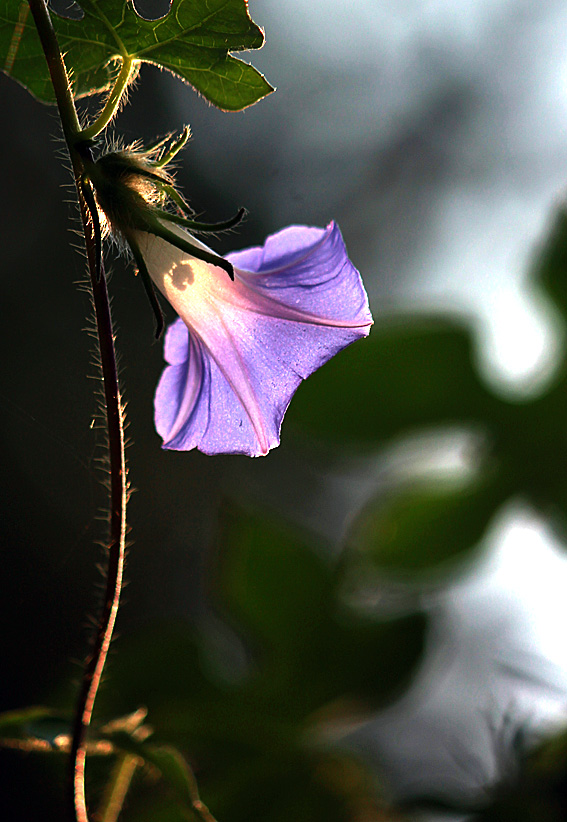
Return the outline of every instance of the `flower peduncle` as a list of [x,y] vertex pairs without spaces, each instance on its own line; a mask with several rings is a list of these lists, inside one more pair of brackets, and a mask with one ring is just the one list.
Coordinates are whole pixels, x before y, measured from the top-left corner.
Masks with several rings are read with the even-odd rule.
[[94,123],[81,131],[80,136],[82,140],[92,140],[102,133],[109,124],[119,109],[129,84],[134,80],[137,73],[138,63],[127,54],[122,57],[122,64],[113,87],[101,112]]

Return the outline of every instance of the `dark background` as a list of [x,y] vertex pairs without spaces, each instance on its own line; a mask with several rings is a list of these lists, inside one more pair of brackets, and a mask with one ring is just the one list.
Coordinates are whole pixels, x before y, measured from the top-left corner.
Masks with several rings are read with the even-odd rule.
[[[219,113],[171,77],[145,65],[130,103],[116,121],[116,131],[126,141],[149,140],[190,123],[194,137],[179,160],[178,179],[187,198],[206,221],[224,220],[244,204],[250,215],[237,234],[220,240],[218,251],[262,242],[265,235],[293,222],[320,225],[337,218],[353,260],[363,273],[377,320],[404,300],[437,299],[437,306],[480,307],[489,343],[478,356],[493,383],[501,378],[506,356],[495,318],[505,301],[518,322],[527,310],[518,297],[532,243],[540,237],[565,179],[564,119],[567,103],[558,76],[564,77],[565,58],[553,35],[562,19],[560,4],[467,3],[459,13],[439,1],[420,11],[412,4],[361,3],[349,14],[343,4],[251,3],[251,17],[266,28],[267,46],[251,58],[279,91],[240,115]],[[55,111],[35,102],[24,89],[0,74],[3,117],[1,134],[2,322],[3,377],[0,400],[3,465],[0,509],[3,579],[0,618],[2,640],[0,709],[48,702],[81,668],[90,616],[96,612],[100,540],[104,538],[104,464],[90,314],[75,206]],[[308,464],[284,426],[282,447],[265,461],[163,452],[152,425],[152,397],[162,366],[161,345],[152,339],[152,316],[131,266],[110,252],[107,256],[128,417],[130,478],[135,491],[130,504],[131,539],[125,596],[117,630],[125,636],[163,619],[193,620],[204,614],[202,574],[225,492],[266,501],[325,533],[336,535],[377,478],[372,454],[328,475]],[[37,818],[38,797],[23,779],[38,763],[2,751],[2,799],[9,820]],[[525,368],[534,379],[556,344],[540,309],[531,358]],[[41,818],[51,818],[48,800]]]

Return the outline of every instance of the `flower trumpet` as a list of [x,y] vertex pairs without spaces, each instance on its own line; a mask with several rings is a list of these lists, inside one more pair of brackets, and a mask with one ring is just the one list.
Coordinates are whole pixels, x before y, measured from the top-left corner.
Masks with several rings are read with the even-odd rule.
[[[347,345],[368,334],[373,321],[360,275],[349,259],[338,226],[332,221],[325,229],[293,225],[268,237],[263,245],[219,257],[191,233],[218,230],[236,223],[242,213],[228,223],[207,226],[164,211],[159,201],[162,191],[181,207],[180,199],[168,175],[161,168],[133,169],[131,163],[123,177],[125,191],[118,197],[103,192],[93,183],[98,204],[112,227],[129,245],[156,309],[154,286],[164,295],[179,316],[165,334],[165,368],[155,393],[155,425],[166,449],[185,450],[196,448],[207,454],[232,453],[260,456],[278,445],[283,416],[299,383]],[[114,204],[105,208],[105,199]]]

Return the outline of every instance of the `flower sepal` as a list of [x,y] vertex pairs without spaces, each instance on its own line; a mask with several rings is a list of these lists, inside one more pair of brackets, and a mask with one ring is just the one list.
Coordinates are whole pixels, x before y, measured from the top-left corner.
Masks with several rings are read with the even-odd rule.
[[189,130],[186,126],[179,139],[166,148],[168,137],[145,149],[138,145],[105,152],[94,162],[86,161],[82,192],[92,217],[98,240],[99,261],[103,235],[109,234],[124,248],[129,249],[136,263],[155,318],[155,337],[161,336],[164,325],[160,304],[138,244],[137,236],[141,232],[159,237],[183,251],[223,269],[233,281],[234,275],[232,264],[202,244],[192,241],[188,232],[178,232],[172,227],[180,225],[198,233],[216,233],[233,228],[243,219],[246,210],[242,209],[228,221],[210,224],[192,220],[192,211],[176,187],[166,167],[189,139]]

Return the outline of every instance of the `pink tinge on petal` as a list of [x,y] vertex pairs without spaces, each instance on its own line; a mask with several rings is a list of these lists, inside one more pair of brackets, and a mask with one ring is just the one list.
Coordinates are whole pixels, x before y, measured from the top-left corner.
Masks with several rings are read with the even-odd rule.
[[155,422],[165,448],[183,450],[198,448],[206,454],[231,453],[262,455],[279,443],[280,426],[286,409],[299,383],[345,346],[369,333],[372,320],[360,275],[349,260],[338,228],[333,222],[325,229],[293,226],[267,238],[265,246],[234,253],[229,258],[237,268],[234,283],[221,268],[202,261],[153,236],[140,234],[139,241],[149,273],[181,318],[167,330],[165,346],[166,366],[155,395]]
[[[267,238],[263,249],[252,249],[228,255],[228,259],[238,268],[240,277],[246,285],[246,297],[250,302],[250,309],[266,314],[313,324],[343,327],[364,327],[372,324],[367,297],[358,272],[348,258],[338,226],[333,222],[325,229],[291,226]],[[249,260],[249,251],[262,251],[262,256],[256,256],[257,269],[240,271]]]

